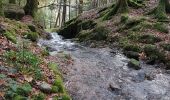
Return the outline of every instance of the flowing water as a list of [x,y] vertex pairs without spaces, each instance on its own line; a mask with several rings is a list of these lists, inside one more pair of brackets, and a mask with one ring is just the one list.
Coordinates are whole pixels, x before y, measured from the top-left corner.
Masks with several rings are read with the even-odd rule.
[[136,70],[128,68],[127,64],[129,60],[120,52],[116,48],[112,49],[108,48],[91,48],[72,42],[69,40],[64,40],[59,36],[55,33],[51,33],[53,39],[49,40],[39,40],[39,44],[43,46],[47,46],[51,51],[51,55],[60,51],[64,51],[70,54],[74,61],[73,65],[68,65],[68,73],[64,76],[65,80],[65,85],[73,99],[74,100],[170,100],[170,74],[164,73],[166,72],[158,67],[156,69],[155,66],[146,65],[145,63],[141,62],[142,70]]

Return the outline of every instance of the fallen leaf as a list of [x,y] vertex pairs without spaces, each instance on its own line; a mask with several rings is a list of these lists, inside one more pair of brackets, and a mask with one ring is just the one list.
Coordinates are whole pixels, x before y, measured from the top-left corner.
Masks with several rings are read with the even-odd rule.
[[28,82],[32,82],[33,78],[30,76],[24,75],[24,79]]

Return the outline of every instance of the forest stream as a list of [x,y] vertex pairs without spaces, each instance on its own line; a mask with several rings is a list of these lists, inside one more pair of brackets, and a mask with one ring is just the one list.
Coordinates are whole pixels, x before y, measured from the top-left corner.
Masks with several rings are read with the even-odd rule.
[[64,40],[56,33],[51,33],[53,39],[49,40],[45,40],[41,39],[39,41],[39,45],[44,46],[51,48],[51,55],[61,51],[64,51],[70,54],[74,61],[73,64],[68,66],[68,73],[64,77],[65,81],[65,85],[70,95],[72,96],[73,100],[170,100],[170,76],[168,75],[168,71],[163,70],[154,66],[144,64],[146,63],[141,62],[142,69],[138,70],[131,69],[127,65],[129,59],[126,57],[119,51],[115,47],[114,49],[106,48],[90,48],[77,43],[75,43],[70,40]]

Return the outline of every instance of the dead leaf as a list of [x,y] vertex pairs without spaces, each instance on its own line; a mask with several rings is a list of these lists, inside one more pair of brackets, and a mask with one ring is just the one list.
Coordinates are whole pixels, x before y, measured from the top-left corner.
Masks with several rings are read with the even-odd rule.
[[30,76],[24,75],[24,79],[28,82],[32,82],[33,78]]

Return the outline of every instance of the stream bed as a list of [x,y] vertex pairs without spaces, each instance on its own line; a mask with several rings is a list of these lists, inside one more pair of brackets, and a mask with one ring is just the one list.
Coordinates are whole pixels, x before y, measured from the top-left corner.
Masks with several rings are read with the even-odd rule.
[[71,64],[67,67],[69,71],[65,76],[64,74],[65,81],[65,85],[71,96],[75,100],[170,100],[170,75],[164,70],[158,67],[144,64],[146,63],[141,62],[142,69],[138,70],[133,70],[135,69],[128,68],[127,64],[129,59],[125,57],[122,53],[115,48],[109,49],[111,48],[90,48],[77,43],[75,43],[70,40],[64,40],[56,33],[51,33],[53,39],[49,40],[45,40],[41,39],[39,41],[39,45],[49,47],[52,55],[58,52],[63,51],[69,53],[74,60],[73,65]]

